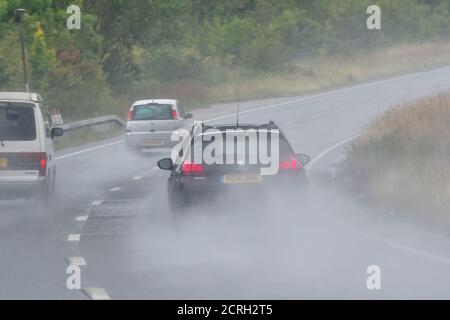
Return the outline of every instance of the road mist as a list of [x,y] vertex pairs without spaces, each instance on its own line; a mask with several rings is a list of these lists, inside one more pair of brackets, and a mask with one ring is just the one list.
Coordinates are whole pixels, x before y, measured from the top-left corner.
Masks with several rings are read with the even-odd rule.
[[[354,247],[357,243],[353,236],[347,234],[328,217],[346,209],[337,207],[332,199],[323,198],[324,193],[319,190],[311,190],[309,197],[300,197],[287,202],[274,194],[263,198],[254,197],[242,202],[237,194],[235,200],[227,204],[190,209],[182,218],[174,221],[166,207],[156,216],[150,216],[148,222],[141,225],[131,244],[130,269],[137,274],[153,274],[150,286],[156,288],[148,293],[151,297],[217,299],[275,299],[344,298],[359,296],[365,287],[365,267],[353,262],[360,251]],[[357,287],[350,288],[349,282],[357,283]],[[160,202],[165,200],[163,193],[160,198]]]

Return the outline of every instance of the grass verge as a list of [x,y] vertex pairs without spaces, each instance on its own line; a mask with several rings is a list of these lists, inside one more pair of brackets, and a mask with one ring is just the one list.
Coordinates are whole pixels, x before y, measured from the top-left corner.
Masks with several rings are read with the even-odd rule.
[[369,125],[362,137],[354,143],[346,161],[342,175],[354,192],[362,192],[369,200],[386,210],[407,216],[450,227],[450,92],[448,93],[423,99],[388,111],[382,116]]

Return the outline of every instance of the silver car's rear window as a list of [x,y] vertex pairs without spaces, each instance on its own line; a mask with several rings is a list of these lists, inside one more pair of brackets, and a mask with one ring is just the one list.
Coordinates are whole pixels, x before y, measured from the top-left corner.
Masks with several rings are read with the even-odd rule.
[[8,103],[0,102],[0,141],[35,141],[37,136],[36,131],[35,111],[33,105],[24,103]]
[[133,115],[132,119],[135,121],[156,120],[173,120],[173,111],[172,105],[152,104],[148,104],[146,105],[141,105],[133,107]]

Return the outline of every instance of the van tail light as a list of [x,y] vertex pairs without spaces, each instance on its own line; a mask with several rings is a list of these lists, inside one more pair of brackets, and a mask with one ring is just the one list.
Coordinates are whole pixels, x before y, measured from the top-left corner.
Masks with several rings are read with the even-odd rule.
[[127,117],[127,121],[131,121],[133,118],[133,111],[129,110],[131,111],[128,111]]
[[172,109],[172,118],[175,120],[179,120],[178,112],[177,111],[175,107]]
[[202,164],[198,164],[192,163],[188,161],[183,164],[181,169],[183,175],[202,175],[204,172],[204,167]]
[[45,177],[47,173],[47,154],[45,153],[40,153],[39,166],[39,176],[41,177]]

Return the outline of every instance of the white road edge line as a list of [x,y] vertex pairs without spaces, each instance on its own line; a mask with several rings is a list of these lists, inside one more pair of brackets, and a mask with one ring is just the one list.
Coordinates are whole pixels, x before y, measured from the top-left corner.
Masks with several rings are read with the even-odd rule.
[[106,144],[86,149],[76,152],[60,156],[55,158],[56,161],[60,160],[83,154],[89,152],[105,148],[122,143],[123,141],[123,139],[121,139],[121,140]]
[[91,300],[111,300],[111,299],[104,289],[102,288],[84,288],[83,291]]
[[445,264],[450,265],[450,258],[433,253],[407,246],[394,241],[388,239],[384,239],[372,233],[365,233],[358,230],[353,227],[348,225],[341,222],[337,222],[350,232],[354,234],[365,238],[379,243],[392,248],[402,251],[434,261]]
[[318,155],[307,165],[307,169],[312,169],[320,160],[333,151],[355,140],[361,136],[362,135],[358,135],[351,137],[340,142],[332,146],[324,151]]
[[[434,261],[450,265],[450,258],[440,255],[432,253],[427,252],[423,250],[418,249],[407,246],[388,239],[384,239],[372,233],[362,232],[347,224],[338,221],[342,226],[350,232],[354,234],[379,243],[392,248],[425,258]],[[307,167],[307,169],[311,169],[322,159],[327,155],[338,148],[355,140],[362,135],[357,135],[350,138],[344,140],[338,143],[327,149],[314,158]]]
[[[394,81],[432,72],[448,68],[450,67],[445,67],[443,68],[439,68],[426,71],[423,71],[410,74],[387,79],[378,81],[371,82],[359,85],[344,88],[335,90],[328,91],[323,93],[305,96],[295,99],[276,104],[256,108],[245,111],[240,112],[241,115],[279,107],[308,100],[310,99],[323,97],[331,95],[350,91],[356,89],[364,88],[373,86]],[[203,121],[208,122],[220,120],[232,117],[235,117],[235,113]]]

